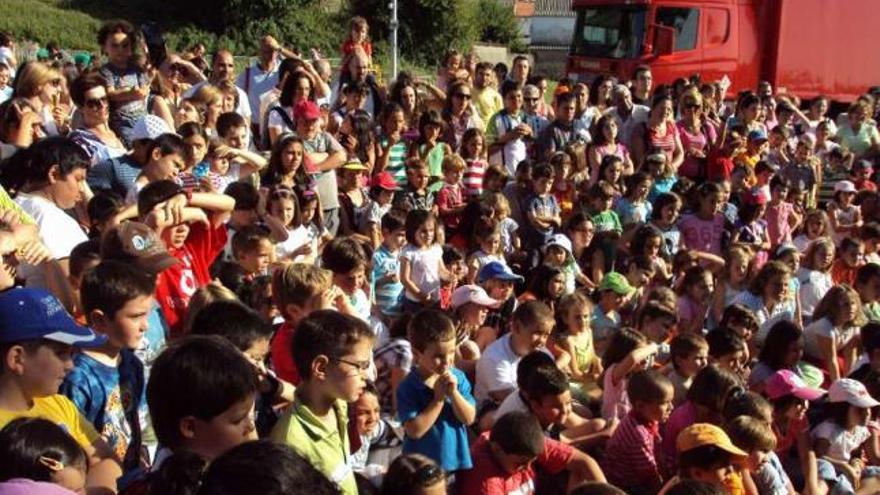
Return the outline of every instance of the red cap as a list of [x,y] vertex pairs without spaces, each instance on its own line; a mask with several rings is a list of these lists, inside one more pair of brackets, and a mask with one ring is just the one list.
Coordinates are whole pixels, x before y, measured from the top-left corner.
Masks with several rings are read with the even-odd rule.
[[372,186],[381,188],[387,190],[395,191],[398,187],[397,183],[393,177],[389,172],[385,171],[377,174],[372,178]]
[[309,100],[303,100],[295,104],[294,111],[294,115],[296,119],[315,120],[321,117],[320,110],[316,103]]
[[764,193],[760,190],[756,189],[752,189],[742,193],[741,198],[744,204],[757,205],[762,205],[767,203],[767,198]]

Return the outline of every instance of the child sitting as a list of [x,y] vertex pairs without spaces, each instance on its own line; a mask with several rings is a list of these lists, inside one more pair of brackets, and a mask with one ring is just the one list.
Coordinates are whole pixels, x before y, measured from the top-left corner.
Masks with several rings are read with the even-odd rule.
[[[390,460],[400,454],[400,441],[397,437],[391,425],[384,419],[380,417],[380,408],[378,392],[373,384],[368,382],[360,397],[352,404],[350,421],[353,425],[352,436],[357,435],[356,440],[351,443],[353,449],[357,443],[359,447],[351,454],[352,469],[356,474],[366,477],[373,485],[380,486]],[[385,459],[378,459],[380,455]]]
[[0,480],[23,479],[52,483],[66,489],[64,493],[85,494],[88,463],[84,450],[70,435],[63,426],[42,418],[29,418],[24,417],[13,420],[0,431]]
[[405,288],[404,310],[414,310],[426,305],[439,302],[439,292],[442,279],[449,278],[449,273],[442,259],[443,253],[442,247],[434,242],[436,222],[434,214],[424,209],[413,209],[407,215],[405,225],[407,244],[401,249],[400,260],[400,279]]
[[676,407],[684,402],[694,378],[708,363],[708,355],[709,347],[704,336],[693,334],[683,334],[675,337],[670,344],[670,352],[671,356],[670,363],[672,368],[667,375],[674,386],[675,395],[673,401]]
[[148,153],[148,160],[143,166],[140,173],[127,194],[124,202],[129,206],[137,203],[140,192],[149,184],[161,181],[176,181],[179,170],[184,169],[184,153],[185,145],[182,139],[175,134],[163,134],[154,139]]
[[646,370],[635,373],[627,382],[627,393],[632,404],[632,409],[622,421],[607,444],[605,452],[604,469],[609,481],[631,493],[654,493],[662,486],[663,480],[660,466],[661,460],[659,426],[666,421],[671,412],[674,393],[672,383],[662,374],[653,370]]
[[223,192],[230,183],[249,179],[252,175],[257,174],[267,165],[267,160],[262,156],[248,150],[248,127],[246,119],[235,112],[225,112],[218,117],[216,125],[217,134],[222,139],[223,145],[217,147],[213,142],[209,147],[208,157],[211,162],[211,171],[220,176],[220,188],[218,192]]
[[649,343],[643,335],[633,329],[625,327],[620,329],[612,336],[607,349],[602,356],[603,374],[602,417],[607,421],[624,418],[631,411],[631,402],[627,393],[627,386],[628,378],[634,373],[648,366],[648,361],[657,351],[657,345]]
[[646,200],[649,193],[653,182],[652,178],[644,172],[637,172],[626,179],[627,184],[626,193],[618,202],[615,209],[624,227],[628,228],[632,226],[646,223],[651,216],[652,208],[652,204]]
[[760,494],[785,495],[796,493],[790,479],[786,473],[780,460],[775,451],[777,442],[772,430],[767,422],[757,418],[743,415],[739,416],[728,422],[725,426],[734,444],[741,448],[749,454],[748,468]]
[[[728,495],[734,495],[745,493],[742,469],[737,466],[745,466],[749,454],[734,445],[724,430],[712,424],[706,423],[696,423],[683,430],[676,438],[678,470],[678,476],[669,481],[668,486],[673,486],[680,479],[688,479],[710,483]],[[666,493],[665,489],[660,493]]]
[[146,415],[146,404],[142,401],[145,385],[143,365],[133,352],[138,349],[147,326],[147,317],[153,306],[154,278],[132,266],[118,261],[106,261],[87,272],[83,280],[81,294],[83,310],[91,327],[107,337],[107,341],[99,347],[81,352],[75,356],[73,369],[65,378],[59,390],[72,400],[99,432],[118,458],[123,460],[124,469],[129,472],[148,464],[141,454],[141,428]]
[[636,289],[632,287],[624,276],[616,272],[609,272],[603,278],[596,291],[599,295],[599,299],[591,317],[590,325],[593,330],[594,341],[598,354],[602,354],[607,346],[613,331],[621,325],[621,318],[619,310],[632,295]]
[[389,172],[381,172],[373,176],[370,191],[370,202],[365,213],[362,215],[362,224],[359,226],[360,232],[368,237],[372,240],[372,245],[376,248],[382,243],[383,235],[382,221],[384,217],[391,209],[394,192],[397,188],[396,182]]
[[746,342],[732,331],[724,327],[720,327],[706,334],[706,340],[709,346],[709,363],[721,368],[741,377],[747,373],[748,353]]
[[529,201],[525,212],[528,221],[524,239],[524,247],[536,259],[538,252],[557,228],[561,227],[561,211],[555,197],[552,193],[552,188],[554,180],[554,170],[548,165],[540,165],[535,167],[532,173],[532,189],[533,195]]
[[597,380],[601,372],[601,362],[595,351],[590,321],[593,309],[593,305],[589,298],[581,292],[576,292],[563,297],[556,312],[557,335],[553,347],[567,353],[570,357],[570,363],[566,370],[570,378],[572,392],[576,400],[582,403],[587,403],[587,391],[595,388]]
[[366,385],[366,375],[372,364],[372,349],[373,335],[367,324],[357,318],[335,311],[323,310],[308,316],[298,324],[289,349],[302,381],[297,387],[293,405],[281,418],[271,433],[271,439],[288,445],[337,485],[344,495],[357,495],[358,492],[353,471],[339,468],[349,462],[349,445],[347,404],[357,400]]
[[833,201],[829,202],[827,206],[832,233],[835,244],[840,245],[845,236],[857,236],[859,227],[863,224],[860,206],[854,203],[854,201],[857,191],[854,184],[848,180],[841,180],[834,185],[834,192]]
[[408,332],[414,355],[414,368],[400,384],[396,392],[398,417],[406,432],[403,453],[421,453],[433,459],[447,472],[467,470],[473,466],[468,448],[467,426],[473,423],[475,418],[474,400],[467,377],[458,369],[454,367],[455,345],[455,331],[452,321],[444,314],[435,310],[425,309],[415,315],[409,325]]
[[496,486],[505,493],[528,493],[533,489],[536,479],[536,466],[543,472],[552,475],[565,471],[570,473],[569,485],[574,486],[585,480],[604,481],[604,476],[593,458],[571,447],[545,437],[538,421],[532,414],[521,412],[511,412],[498,419],[490,432],[483,433],[473,446],[474,469],[461,473],[458,480],[460,493],[469,493],[484,495],[496,493],[491,487]]
[[832,265],[831,270],[831,278],[835,284],[847,284],[851,286],[854,284],[857,271],[864,263],[864,254],[865,250],[864,243],[858,238],[846,236],[839,243],[839,250],[837,258]]
[[513,314],[509,332],[498,339],[486,348],[476,365],[475,396],[481,407],[500,403],[517,388],[516,375],[516,367],[522,357],[536,350],[543,348],[553,328],[553,314],[548,306],[538,301],[530,301],[519,306]]

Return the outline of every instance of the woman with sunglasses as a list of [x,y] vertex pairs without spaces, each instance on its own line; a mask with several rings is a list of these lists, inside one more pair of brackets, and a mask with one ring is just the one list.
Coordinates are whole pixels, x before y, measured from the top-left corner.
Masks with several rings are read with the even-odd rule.
[[703,112],[704,107],[701,94],[695,91],[688,91],[683,94],[680,101],[679,110],[680,118],[676,124],[684,153],[684,160],[678,170],[679,175],[695,180],[699,178],[705,177],[705,164],[709,149],[714,145],[717,139],[717,132],[714,126],[704,117]]
[[96,72],[86,72],[78,77],[71,85],[71,96],[74,102],[81,112],[82,118],[80,127],[71,132],[70,138],[84,149],[88,155],[92,166],[109,159],[124,155],[127,151],[124,145],[109,125],[109,118],[110,114],[106,80]]
[[449,85],[445,107],[442,113],[443,119],[447,125],[442,139],[457,153],[460,149],[462,138],[467,130],[473,128],[484,129],[485,126],[471,103],[472,91],[470,84],[465,81],[456,80]]
[[31,61],[21,65],[15,79],[14,96],[27,99],[42,118],[45,132],[50,136],[65,134],[69,131],[70,107],[61,103],[64,92],[64,79],[59,71],[41,62]]

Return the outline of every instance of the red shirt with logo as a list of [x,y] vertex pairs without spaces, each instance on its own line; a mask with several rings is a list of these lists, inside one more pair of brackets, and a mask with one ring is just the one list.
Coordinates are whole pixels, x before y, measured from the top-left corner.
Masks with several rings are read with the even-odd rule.
[[190,225],[190,232],[183,246],[179,248],[168,247],[168,253],[181,261],[162,272],[158,277],[155,295],[170,329],[169,339],[183,336],[183,326],[191,297],[197,290],[211,282],[210,267],[227,243],[227,231],[225,225],[211,228],[199,223]]

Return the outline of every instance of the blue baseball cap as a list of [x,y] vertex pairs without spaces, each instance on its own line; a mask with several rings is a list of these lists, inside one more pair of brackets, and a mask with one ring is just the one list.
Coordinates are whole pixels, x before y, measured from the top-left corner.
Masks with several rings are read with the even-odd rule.
[[479,280],[481,283],[492,279],[497,279],[509,281],[520,282],[524,281],[523,277],[513,272],[507,265],[497,261],[492,261],[483,266],[479,273]]
[[96,347],[107,341],[106,336],[95,333],[92,329],[77,324],[54,295],[42,289],[32,288],[14,288],[0,294],[0,343],[23,342],[44,339],[79,347]]
[[756,141],[760,140],[767,141],[768,139],[766,132],[760,129],[749,131],[748,136],[748,142]]

